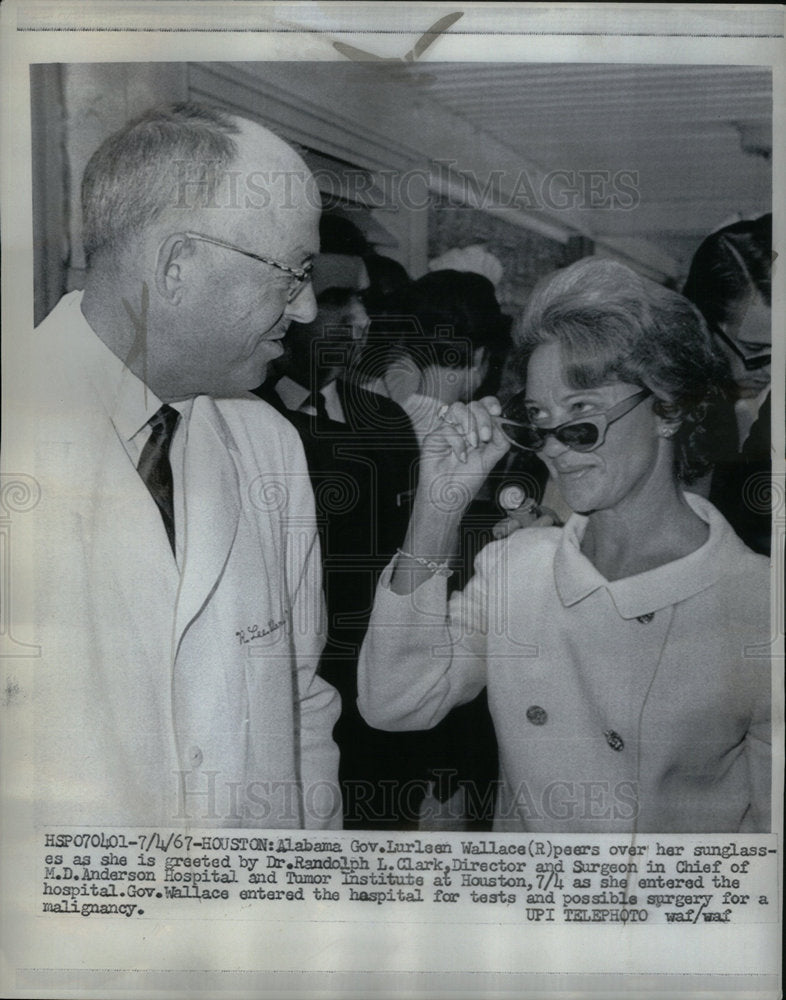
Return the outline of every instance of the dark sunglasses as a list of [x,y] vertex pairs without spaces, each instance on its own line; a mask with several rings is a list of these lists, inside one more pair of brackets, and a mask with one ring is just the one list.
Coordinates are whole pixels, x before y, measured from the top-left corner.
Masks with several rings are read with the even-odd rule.
[[504,408],[500,423],[501,429],[512,445],[530,451],[539,451],[545,446],[548,436],[553,436],[562,444],[575,451],[584,452],[592,451],[603,445],[608,427],[631,411],[652,394],[649,390],[645,389],[622,400],[605,412],[586,416],[551,428],[539,427],[527,419],[526,396],[524,392],[515,395]]
[[729,348],[742,361],[746,371],[755,371],[770,365],[771,361],[771,353],[757,353],[754,355],[747,355],[741,350],[732,338],[731,338],[722,330],[717,325],[713,324],[710,328],[714,334],[720,338]]

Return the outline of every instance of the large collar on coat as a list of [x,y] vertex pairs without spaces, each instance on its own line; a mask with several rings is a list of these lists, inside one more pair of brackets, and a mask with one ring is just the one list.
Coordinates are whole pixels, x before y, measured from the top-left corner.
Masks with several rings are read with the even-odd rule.
[[710,503],[697,495],[686,493],[684,498],[697,515],[710,526],[709,537],[703,546],[686,556],[649,571],[610,583],[581,552],[580,545],[587,523],[586,517],[574,513],[565,526],[555,555],[554,569],[557,591],[565,607],[576,604],[601,588],[606,588],[619,613],[625,619],[635,618],[673,605],[715,585],[747,551],[725,520]]

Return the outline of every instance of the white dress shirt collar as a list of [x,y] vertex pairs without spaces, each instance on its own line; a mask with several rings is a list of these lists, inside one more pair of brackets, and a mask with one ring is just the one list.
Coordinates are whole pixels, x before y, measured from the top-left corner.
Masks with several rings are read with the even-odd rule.
[[[288,376],[282,376],[275,385],[275,390],[288,410],[301,412],[312,416],[318,414],[311,400],[311,393],[308,389]],[[324,399],[326,411],[329,418],[336,422],[345,423],[346,419],[337,386],[337,381],[333,380],[319,389]]]

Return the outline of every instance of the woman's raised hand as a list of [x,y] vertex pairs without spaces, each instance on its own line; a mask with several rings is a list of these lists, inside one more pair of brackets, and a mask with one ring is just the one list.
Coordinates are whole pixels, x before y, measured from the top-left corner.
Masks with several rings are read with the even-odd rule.
[[501,407],[496,397],[486,397],[468,404],[456,402],[441,409],[438,426],[424,439],[420,465],[420,498],[426,499],[446,513],[450,513],[453,508],[460,514],[468,506],[493,468],[511,446],[501,431],[497,418],[501,413]]
[[423,441],[419,471],[419,482],[408,530],[391,581],[391,589],[398,594],[410,593],[442,564],[447,565],[457,552],[459,523],[465,511],[492,469],[507,451],[510,445],[499,428],[497,419],[502,409],[493,396],[466,405],[459,402],[443,407],[439,415],[439,424]]

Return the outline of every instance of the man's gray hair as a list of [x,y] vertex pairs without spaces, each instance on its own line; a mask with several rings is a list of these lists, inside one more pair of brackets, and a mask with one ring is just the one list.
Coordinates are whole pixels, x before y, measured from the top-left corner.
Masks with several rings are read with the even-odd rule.
[[82,183],[83,241],[88,264],[98,251],[116,248],[157,219],[166,209],[194,202],[197,192],[201,205],[212,204],[218,184],[239,151],[234,137],[240,130],[234,117],[217,108],[190,103],[180,103],[153,108],[134,119],[104,141],[88,162]]

